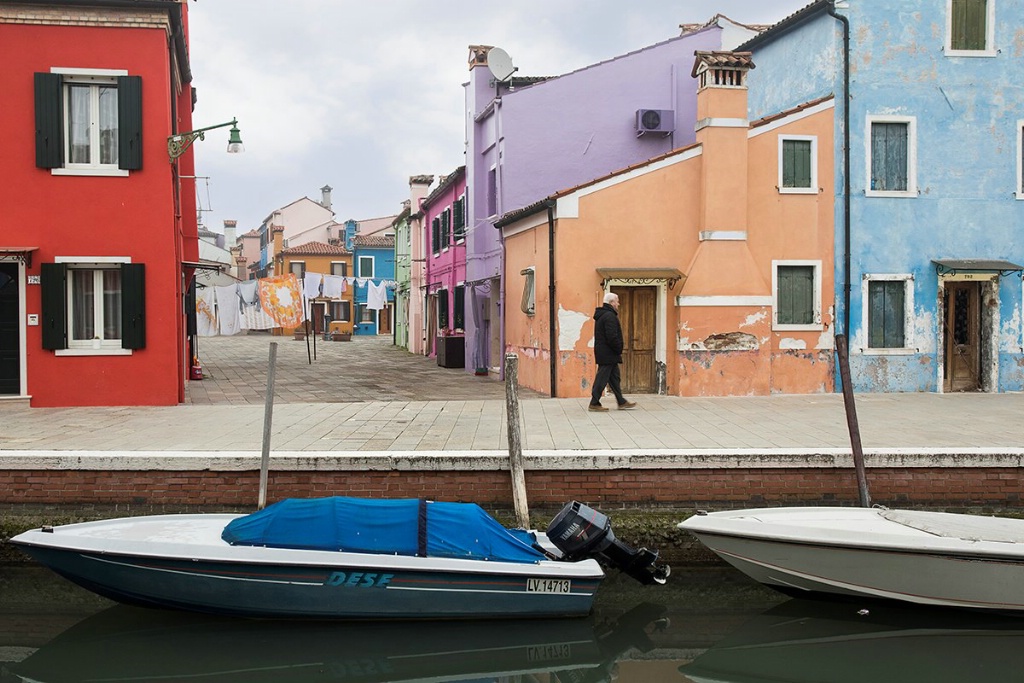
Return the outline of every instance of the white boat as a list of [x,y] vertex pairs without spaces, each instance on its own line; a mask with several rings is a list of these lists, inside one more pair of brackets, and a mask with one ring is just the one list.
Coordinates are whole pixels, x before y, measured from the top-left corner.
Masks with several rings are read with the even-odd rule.
[[122,603],[249,617],[332,619],[425,619],[583,616],[588,613],[604,573],[598,561],[618,566],[638,580],[663,584],[669,568],[654,565],[658,553],[644,549],[637,551],[616,540],[607,517],[575,502],[567,505],[548,527],[558,533],[550,542],[544,533],[506,529],[475,504],[406,500],[376,500],[336,497],[319,499],[286,499],[251,515],[201,514],[142,516],[32,529],[10,539],[34,559],[91,591]]
[[720,557],[758,582],[792,595],[827,594],[839,596],[896,600],[916,604],[998,611],[1024,611],[1024,520],[942,512],[843,507],[799,507],[791,508],[750,509],[697,514],[677,525],[690,532]]

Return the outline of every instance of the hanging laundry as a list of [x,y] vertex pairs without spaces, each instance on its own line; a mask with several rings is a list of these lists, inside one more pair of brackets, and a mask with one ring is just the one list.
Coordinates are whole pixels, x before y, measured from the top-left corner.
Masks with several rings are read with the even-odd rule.
[[203,337],[217,336],[217,331],[215,307],[215,290],[211,287],[197,288],[196,295],[196,313],[197,335]]
[[368,283],[367,302],[367,308],[370,310],[381,310],[387,307],[387,292],[386,287],[382,284],[378,284],[371,281]]
[[238,294],[241,307],[251,306],[255,306],[259,304],[258,291],[258,280],[250,280],[238,283]]
[[362,288],[366,286],[370,281],[370,279],[365,277],[357,277],[356,280],[358,287]]
[[217,303],[217,319],[220,334],[228,336],[237,334],[241,329],[241,313],[239,305],[238,284],[215,287]]
[[339,299],[345,290],[345,278],[341,276],[331,275],[325,275],[323,281],[323,296],[332,299]]
[[292,328],[299,326],[302,320],[303,314],[302,297],[298,279],[293,273],[259,280],[259,294],[261,305],[266,312],[275,322],[279,327]]
[[303,281],[303,294],[306,299],[314,299],[319,297],[322,278],[323,276],[318,273],[311,273],[307,272],[304,276]]

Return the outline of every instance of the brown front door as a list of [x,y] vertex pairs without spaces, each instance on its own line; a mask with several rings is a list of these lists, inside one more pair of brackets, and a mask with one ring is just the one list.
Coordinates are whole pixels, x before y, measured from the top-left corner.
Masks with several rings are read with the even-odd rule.
[[378,334],[383,335],[388,335],[392,334],[392,311],[391,304],[387,304],[384,308],[379,311],[379,317]]
[[949,282],[945,283],[944,366],[945,372],[944,391],[977,391],[981,389],[980,376],[980,345],[981,339],[980,284],[976,282]]
[[624,393],[654,393],[656,389],[656,366],[655,361],[657,288],[647,286],[643,287],[612,287],[612,291],[620,297],[619,317],[624,339],[623,362],[621,369],[622,379],[622,389]]

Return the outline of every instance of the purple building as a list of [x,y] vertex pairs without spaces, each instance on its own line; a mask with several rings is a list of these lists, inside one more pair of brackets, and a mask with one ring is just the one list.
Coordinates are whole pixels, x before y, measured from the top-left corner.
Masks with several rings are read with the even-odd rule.
[[[487,64],[491,46],[470,46],[470,78],[465,87],[467,122],[466,182],[467,186],[465,364],[468,371],[500,371],[504,346],[502,312],[507,293],[514,300],[531,282],[502,282],[502,246],[494,222],[501,216],[531,204],[559,190],[580,184],[695,142],[696,88],[690,75],[695,51],[729,49],[757,34],[757,28],[739,25],[719,15],[703,26],[685,26],[681,36],[553,78],[510,77],[500,82]],[[637,226],[624,226],[625,233]]]

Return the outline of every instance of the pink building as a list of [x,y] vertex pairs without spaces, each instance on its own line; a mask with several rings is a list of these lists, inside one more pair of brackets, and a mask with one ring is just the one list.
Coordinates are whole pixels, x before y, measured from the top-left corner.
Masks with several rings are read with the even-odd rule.
[[751,123],[747,119],[746,71],[754,67],[749,53],[699,52],[692,73],[698,79],[696,142],[585,184],[551,195],[497,220],[505,246],[505,351],[519,355],[519,378],[522,385],[558,396],[588,396],[596,370],[593,354],[593,314],[607,291],[618,294],[625,347],[621,369],[626,394],[661,393],[684,396],[715,396],[829,392],[833,391],[833,267],[834,259],[833,100],[829,96]]
[[426,305],[426,355],[438,358],[438,364],[447,367],[465,368],[464,350],[466,271],[466,168],[462,166],[444,178],[437,187],[422,203],[425,261]]

